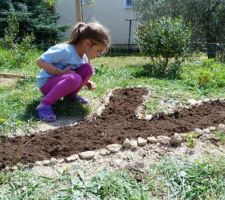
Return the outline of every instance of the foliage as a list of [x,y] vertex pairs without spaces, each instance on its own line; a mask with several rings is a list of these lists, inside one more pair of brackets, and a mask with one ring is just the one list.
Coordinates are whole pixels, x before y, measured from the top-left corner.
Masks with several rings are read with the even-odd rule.
[[96,200],[109,199],[132,200],[147,200],[147,193],[148,192],[144,191],[143,184],[137,182],[133,176],[134,175],[124,172],[109,172],[103,171],[92,178],[86,178],[82,171],[78,170],[78,176],[74,176],[68,172],[64,171],[59,178],[52,177],[38,176],[28,172],[16,171],[10,173],[0,174],[0,185],[2,186],[0,192],[0,200],[3,196],[6,199],[35,199],[33,200],[42,199],[56,199],[54,200],[66,199],[70,200],[75,199],[85,199]]
[[212,60],[213,59],[209,59],[202,62],[201,61],[199,65],[194,65],[192,66],[188,65],[184,67],[186,72],[182,74],[182,79],[184,79],[186,84],[192,87],[197,87],[202,89],[206,91],[210,89],[223,88],[225,87],[225,71],[224,64],[221,64]]
[[148,198],[148,187],[143,185],[142,183],[138,184],[137,180],[135,180],[135,177],[125,172],[112,172],[114,173],[106,174],[102,174],[94,179],[98,184],[99,186],[99,192],[101,199],[112,199],[131,200],[147,200]]
[[[83,118],[90,110],[94,111],[102,99],[106,95],[107,91],[119,87],[132,87],[134,86],[151,87],[152,97],[149,101],[145,103],[145,113],[150,114],[173,108],[174,103],[185,104],[188,99],[221,98],[225,98],[224,82],[225,84],[225,66],[212,60],[203,59],[198,65],[191,60],[182,67],[181,79],[176,79],[172,80],[149,77],[145,70],[145,66],[149,67],[151,61],[149,57],[144,57],[139,55],[137,56],[105,57],[101,57],[93,60],[92,64],[95,68],[95,75],[91,78],[96,84],[96,88],[92,93],[86,89],[82,89],[80,95],[84,96],[91,100],[91,106],[85,107],[75,104],[68,104],[68,102],[60,101],[54,106],[57,116],[62,117],[69,116]],[[42,54],[42,50],[32,49],[27,52],[26,62],[21,64],[19,68],[10,64],[16,61],[13,60],[7,61],[11,55],[10,50],[0,47],[0,71],[5,73],[22,74],[27,77],[19,81],[7,79],[11,82],[5,81],[0,83],[0,105],[1,109],[0,116],[0,134],[12,134],[21,129],[29,130],[39,122],[35,112],[35,108],[38,104],[42,94],[38,91],[35,78],[39,70],[34,61],[38,57]],[[201,71],[207,68],[209,68],[213,75],[213,84],[208,84],[204,87],[198,86],[198,81]],[[166,99],[167,104],[160,103]],[[199,59],[199,55],[194,58],[192,59]]]
[[159,163],[154,166],[156,167],[151,167],[149,175],[149,179],[155,180],[151,182],[155,188],[159,188],[162,190],[156,192],[167,194],[167,199],[174,199],[197,200],[205,199],[208,200],[212,200],[223,199],[225,192],[225,169],[224,156],[216,157],[211,156],[202,161],[198,160],[194,161],[186,160],[188,161],[181,160],[177,160],[173,158],[166,158]]
[[57,0],[43,0],[50,6],[48,7],[53,7],[56,1]]
[[139,46],[142,52],[146,55],[150,56],[154,65],[151,69],[153,75],[165,77],[169,77],[176,78],[180,73],[180,66],[183,59],[188,50],[188,44],[190,36],[190,32],[188,28],[184,26],[182,20],[178,19],[173,19],[164,17],[159,19],[153,20],[149,20],[139,25],[136,35],[136,39]]
[[10,13],[7,18],[8,25],[5,29],[5,35],[3,39],[1,41],[1,46],[3,46],[3,48],[8,48],[10,53],[10,57],[6,58],[2,58],[9,64],[9,67],[19,67],[21,64],[26,62],[29,49],[32,47],[32,42],[34,39],[33,33],[25,35],[19,43],[18,39],[19,29],[19,25],[18,21],[14,12],[12,13]]
[[193,148],[196,146],[196,139],[200,136],[195,132],[192,132],[188,133],[188,134],[186,138],[187,144],[188,147]]
[[144,172],[139,172],[143,179],[140,183],[135,177],[137,172],[133,173],[129,171],[111,171],[105,170],[93,175],[91,178],[84,174],[81,170],[76,167],[70,171],[64,171],[56,176],[47,177],[42,175],[37,175],[26,170],[16,170],[12,172],[0,172],[0,199],[24,199],[43,200],[56,199],[54,200],[66,199],[70,200],[75,199],[105,200],[109,199],[128,200],[169,199],[202,200],[200,199],[212,200],[223,199],[225,192],[225,165],[223,156],[215,157],[204,157],[204,160],[195,160],[195,161],[180,159],[179,160],[172,157],[167,157],[162,159],[157,163],[149,166],[149,171]]
[[0,13],[0,21],[2,29],[0,29],[0,37],[4,37],[4,28],[8,26],[7,17],[11,12],[15,14],[19,24],[19,33],[17,39],[20,40],[27,34],[33,33],[35,38],[35,42],[38,47],[46,48],[51,45],[57,42],[61,39],[61,33],[67,29],[67,26],[62,26],[57,24],[57,20],[59,19],[59,15],[54,12],[52,5],[55,2],[51,0],[43,0],[39,1],[31,0],[33,1],[27,0],[21,0],[17,1],[13,1],[10,3],[1,2]]
[[214,138],[220,142],[218,143],[220,143],[224,145],[225,143],[225,131],[215,131],[214,134],[215,135]]
[[211,0],[185,0],[187,1],[177,0],[134,0],[134,5],[133,7],[136,13],[138,13],[139,17],[142,21],[146,21],[152,19],[159,18],[163,16],[168,16],[173,18],[181,16],[186,24],[191,27],[192,33],[192,42],[204,42],[208,43],[207,48],[209,57],[215,57],[216,48],[215,43],[225,43],[225,0],[219,0],[215,1]]

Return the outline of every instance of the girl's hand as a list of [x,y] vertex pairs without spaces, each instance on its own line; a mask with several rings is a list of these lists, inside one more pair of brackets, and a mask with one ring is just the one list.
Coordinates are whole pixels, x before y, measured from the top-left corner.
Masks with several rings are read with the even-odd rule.
[[72,66],[71,65],[67,65],[67,67],[66,67],[62,70],[62,74],[64,74],[74,72],[72,70]]
[[86,84],[86,85],[88,89],[88,90],[92,90],[95,89],[96,86],[95,83],[89,80]]

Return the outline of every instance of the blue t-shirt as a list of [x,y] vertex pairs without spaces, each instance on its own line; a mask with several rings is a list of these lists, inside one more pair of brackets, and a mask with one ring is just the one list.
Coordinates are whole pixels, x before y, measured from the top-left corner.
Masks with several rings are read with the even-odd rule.
[[[67,67],[67,65],[72,65],[73,69],[75,69],[79,68],[81,64],[88,63],[88,59],[86,55],[84,54],[85,55],[81,58],[78,54],[75,47],[74,46],[70,44],[62,43],[63,44],[58,44],[49,48],[46,52],[41,55],[40,57],[43,61],[47,63],[52,64],[56,67],[60,69]],[[49,78],[50,78],[55,75],[47,72],[43,69],[41,69],[37,77],[37,83],[39,88],[40,88],[47,82]]]

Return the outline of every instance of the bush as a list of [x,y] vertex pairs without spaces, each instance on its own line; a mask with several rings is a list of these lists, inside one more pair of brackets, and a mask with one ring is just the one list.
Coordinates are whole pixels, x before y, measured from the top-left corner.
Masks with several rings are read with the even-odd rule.
[[184,68],[181,79],[185,80],[185,83],[192,88],[192,87],[196,87],[204,90],[204,93],[209,91],[207,90],[216,90],[220,88],[224,88],[225,86],[225,65],[218,62],[214,61],[214,59],[210,59],[202,61],[197,65],[191,64],[187,64]]
[[4,38],[1,40],[0,41],[0,45],[1,47],[9,49],[10,54],[10,58],[1,58],[5,60],[4,62],[9,64],[9,67],[17,67],[19,66],[27,60],[27,55],[29,51],[32,46],[32,43],[34,39],[33,33],[25,35],[24,37],[19,40],[21,41],[18,40],[19,28],[19,24],[15,13],[10,13],[7,18],[7,22],[8,26],[4,29],[5,34]]
[[138,29],[136,33],[136,40],[140,48],[141,52],[150,57],[153,63],[156,68],[153,70],[154,74],[152,75],[159,75],[162,77],[168,77],[173,78],[177,77],[180,73],[180,68],[181,64],[185,57],[188,51],[188,45],[191,34],[189,29],[183,23],[182,19],[174,19],[163,17],[163,18],[151,20],[139,25]]

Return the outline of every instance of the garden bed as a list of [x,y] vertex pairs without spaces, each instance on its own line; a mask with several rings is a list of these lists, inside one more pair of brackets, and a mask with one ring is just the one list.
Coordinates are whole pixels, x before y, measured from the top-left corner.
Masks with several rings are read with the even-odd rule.
[[225,122],[225,101],[216,101],[206,102],[198,106],[194,106],[190,108],[186,108],[181,111],[177,111],[171,114],[159,113],[150,120],[138,119],[135,113],[137,107],[141,105],[144,95],[147,95],[147,90],[143,88],[131,88],[129,89],[118,89],[114,91],[108,104],[100,116],[93,116],[93,118],[82,122],[76,126],[64,127],[28,136],[18,136],[13,138],[9,138],[4,136],[0,136],[0,158],[1,168],[14,165],[18,163],[35,163],[35,161],[44,160],[52,158],[63,158],[80,152],[99,149],[104,147],[109,144],[117,143],[122,144],[126,138],[136,138],[141,137],[146,138],[150,136],[166,135],[171,136],[176,132],[180,133],[185,132],[192,131],[196,128],[206,128],[210,126],[214,126]]

